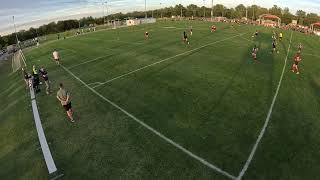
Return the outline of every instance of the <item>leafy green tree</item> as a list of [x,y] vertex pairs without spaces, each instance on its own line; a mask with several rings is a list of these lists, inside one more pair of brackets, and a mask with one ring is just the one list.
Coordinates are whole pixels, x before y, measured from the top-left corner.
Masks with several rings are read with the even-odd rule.
[[235,7],[235,15],[237,18],[241,18],[246,16],[246,7],[242,4],[241,4]]
[[298,19],[298,24],[303,25],[304,21],[306,17],[306,12],[302,10],[298,10],[296,13],[296,15]]

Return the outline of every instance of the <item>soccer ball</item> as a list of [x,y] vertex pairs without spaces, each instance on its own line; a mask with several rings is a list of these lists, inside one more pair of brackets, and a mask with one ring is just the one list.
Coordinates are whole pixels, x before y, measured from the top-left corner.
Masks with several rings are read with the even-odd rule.
[[254,36],[251,37],[254,38]]

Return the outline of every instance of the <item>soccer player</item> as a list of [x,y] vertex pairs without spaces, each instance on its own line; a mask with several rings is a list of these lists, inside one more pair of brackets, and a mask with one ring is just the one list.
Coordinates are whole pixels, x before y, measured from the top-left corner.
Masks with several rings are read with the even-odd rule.
[[294,62],[292,68],[292,72],[295,72],[296,70],[296,74],[299,74],[299,70],[298,66],[302,59],[301,57],[301,53],[299,51],[294,57]]
[[259,33],[256,29],[255,36],[256,38],[259,34]]
[[257,58],[258,46],[257,48],[256,44],[252,50],[252,58],[255,60],[257,60]]
[[279,34],[279,40],[282,41],[283,35],[281,31]]
[[301,52],[303,48],[303,47],[302,43],[299,43],[298,48],[298,52],[300,52],[301,54]]
[[190,44],[188,40],[188,37],[186,31],[184,31],[183,34],[183,42],[189,44]]
[[277,40],[277,37],[275,32],[273,30],[272,40],[275,41]]
[[190,36],[194,35],[193,34],[193,29],[191,25],[189,32],[190,30]]
[[40,82],[38,72],[34,64],[33,66],[32,72],[33,80],[33,87],[36,93],[40,92],[40,90],[39,86]]
[[72,123],[75,122],[73,116],[73,112],[71,104],[71,97],[69,91],[68,91],[65,89],[63,84],[61,82],[59,85],[59,91],[57,93],[57,97],[56,95],[57,99],[58,99],[65,110],[67,114],[67,115]]
[[148,40],[149,38],[149,32],[147,30],[145,33],[145,40]]
[[213,25],[211,27],[211,32],[215,32],[216,31],[216,27],[217,26]]
[[277,45],[276,41],[274,40],[273,39],[272,46],[272,53],[276,53],[274,52],[278,53],[279,53],[279,52],[276,47]]
[[58,51],[57,50],[53,50],[55,51],[51,54],[53,54],[53,58],[57,65],[60,65],[60,56]]
[[48,78],[48,74],[46,70],[43,68],[43,67],[39,69],[39,72],[41,76],[45,83],[46,87],[46,94],[48,94],[49,96],[50,92],[50,83]]
[[28,89],[29,85],[29,80],[31,77],[31,75],[26,72],[24,68],[22,68],[22,72],[24,79],[24,80],[26,84],[26,89]]

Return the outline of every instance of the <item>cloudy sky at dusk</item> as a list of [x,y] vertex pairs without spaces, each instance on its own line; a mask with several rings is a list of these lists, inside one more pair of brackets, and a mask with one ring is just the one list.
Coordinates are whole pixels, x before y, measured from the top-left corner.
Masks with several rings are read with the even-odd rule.
[[[13,32],[12,17],[14,15],[18,29],[28,28],[31,26],[38,26],[48,22],[72,18],[77,19],[81,17],[91,15],[96,17],[103,15],[103,2],[107,2],[109,13],[121,12],[125,12],[144,9],[144,0],[66,0],[5,0],[5,2],[1,2],[0,9],[0,35],[2,35]],[[239,4],[250,5],[254,3],[260,6],[268,7],[268,8],[275,4],[281,7],[289,7],[293,13],[299,9],[309,12],[314,12],[320,15],[320,0],[246,0],[213,0],[214,4],[221,3],[228,7],[234,7]],[[181,3],[181,4],[186,5],[193,3],[202,6],[204,2],[203,0],[147,0],[148,9],[152,9],[159,8],[161,2],[163,7],[166,6],[170,6]],[[211,6],[211,0],[205,0],[205,6]],[[106,9],[104,13],[108,13]]]

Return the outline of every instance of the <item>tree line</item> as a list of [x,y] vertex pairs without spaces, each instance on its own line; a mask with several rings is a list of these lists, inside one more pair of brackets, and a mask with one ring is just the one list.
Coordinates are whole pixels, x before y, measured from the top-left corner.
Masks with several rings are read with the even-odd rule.
[[[281,18],[283,24],[288,24],[292,22],[292,20],[297,20],[298,24],[308,26],[313,23],[320,21],[320,17],[314,13],[307,13],[303,10],[299,10],[293,15],[288,8],[282,8],[276,5],[270,8],[266,8],[255,5],[252,5],[247,7],[242,4],[239,5],[234,8],[228,8],[221,4],[217,4],[210,8],[203,6],[198,6],[194,4],[191,4],[185,7],[180,4],[179,5],[146,11],[148,12],[137,11],[126,13],[117,13],[102,17],[96,18],[90,17],[86,17],[79,20],[67,20],[49,23],[36,28],[31,28],[28,30],[22,30],[17,33],[19,40],[23,41],[50,34],[64,32],[69,30],[87,26],[91,24],[101,25],[108,21],[117,19],[122,20],[130,18],[144,18],[146,13],[147,16],[156,18],[177,16],[190,17],[211,17],[211,9],[213,13],[212,16],[223,16],[230,19],[237,19],[245,17],[255,20],[262,14],[272,14]],[[14,33],[1,37],[0,35],[0,49],[9,45],[16,43],[16,34]]]

